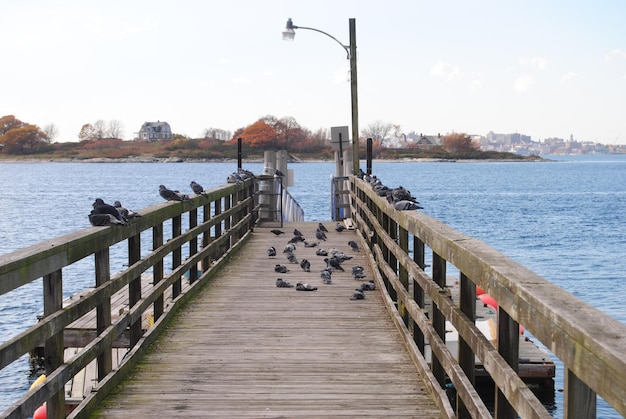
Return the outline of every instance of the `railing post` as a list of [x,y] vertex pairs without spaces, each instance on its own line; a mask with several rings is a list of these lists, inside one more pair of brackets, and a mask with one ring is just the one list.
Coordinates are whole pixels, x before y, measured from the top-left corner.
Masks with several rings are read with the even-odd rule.
[[[211,203],[209,202],[203,206],[203,224],[209,221],[211,217]],[[209,244],[211,240],[211,233],[210,229],[203,233],[202,238],[202,249],[205,249]],[[201,264],[201,269],[203,273],[207,271],[210,267],[210,256],[207,255],[207,257],[203,258]]]
[[[432,274],[434,282],[441,287],[442,291],[446,291],[446,260],[441,257],[437,253],[433,252],[432,270]],[[436,332],[443,342],[445,343],[446,339],[445,323],[446,321],[445,316],[433,301],[432,306],[433,313],[432,322],[433,326]],[[432,368],[433,374],[442,388],[445,388],[446,382],[446,373],[441,363],[433,353],[432,360]]]
[[[95,263],[96,271],[95,273],[96,287],[103,285],[110,280],[110,261],[109,248],[105,248],[95,253]],[[96,308],[96,322],[97,334],[102,333],[105,329],[111,325],[111,302],[109,297],[101,302]],[[99,355],[97,359],[98,380],[102,380],[112,369],[112,358],[111,347]]]
[[[423,271],[425,268],[425,247],[424,242],[414,235],[413,240],[413,258],[416,263]],[[414,340],[422,355],[424,355],[425,342],[424,335],[422,331],[414,321],[412,324]],[[420,285],[415,281],[413,281],[413,299],[422,310],[424,309],[424,291]]]
[[[138,234],[128,238],[128,257],[129,267],[141,259],[141,254],[140,235]],[[132,308],[136,303],[140,301],[142,293],[141,286],[141,276],[138,276],[131,281],[128,286],[129,296],[129,308]],[[139,319],[130,325],[130,346],[132,349],[142,336],[142,319],[140,316]]]
[[[512,319],[506,311],[499,307],[498,310],[498,335],[497,339],[498,345],[498,351],[516,373],[519,371],[519,323]],[[519,417],[500,389],[498,387],[496,396],[495,415],[495,419],[515,419]]]
[[[408,231],[403,228],[398,227],[399,233],[399,245],[402,250],[404,254],[408,255],[409,251],[408,235]],[[409,279],[408,270],[401,264],[399,264],[399,268],[398,277],[404,288],[408,291],[409,289]],[[406,326],[410,325],[409,324],[409,316],[407,311],[405,305],[399,302],[398,310],[403,319]]]
[[[156,250],[163,245],[163,223],[159,223],[154,226],[152,230],[153,234],[153,250]],[[158,260],[153,267],[153,286],[156,286],[164,278],[164,264],[163,259]],[[164,309],[164,298],[162,293],[155,300],[153,307],[154,314],[152,315],[155,322],[163,315]]]
[[[198,212],[197,208],[193,208],[193,209],[189,211],[189,228],[190,230],[196,227],[198,223]],[[194,237],[189,243],[189,257],[191,257],[197,253],[198,249],[198,238]],[[198,271],[197,266],[192,266],[194,267],[190,267],[189,274],[189,285],[193,284],[198,278]]]
[[[172,218],[172,238],[179,237],[182,233],[182,218],[180,214]],[[182,264],[182,248],[179,246],[173,250],[172,255],[172,271]],[[182,288],[182,282],[180,277],[172,285],[172,299],[176,299],[180,295]]]
[[[62,274],[62,270],[57,270],[43,277],[43,289],[44,317],[50,316],[57,311],[62,309],[63,305]],[[47,338],[44,344],[44,350],[45,358],[44,362],[46,375],[49,375],[64,363],[64,348],[63,331]],[[47,417],[58,418],[65,416],[65,395],[63,389],[48,399],[46,405]]]
[[[230,215],[224,219],[224,231],[227,236],[224,246],[227,249],[231,247],[232,240],[232,236],[229,230],[231,229],[232,225],[232,215]],[[228,195],[224,197],[224,211],[226,212],[231,209],[232,205],[231,206],[232,200],[232,195]],[[222,257],[225,251],[219,248],[219,257]]]
[[[460,310],[467,316],[470,321],[475,322],[476,316],[476,286],[465,274],[460,273]],[[475,355],[466,340],[459,336],[459,364],[470,382],[474,387],[475,381]],[[470,414],[460,397],[457,396],[457,417],[460,419],[471,418]]]
[[583,382],[570,370],[566,368],[565,375],[564,415],[564,418],[571,419],[596,419],[596,393],[592,390]]

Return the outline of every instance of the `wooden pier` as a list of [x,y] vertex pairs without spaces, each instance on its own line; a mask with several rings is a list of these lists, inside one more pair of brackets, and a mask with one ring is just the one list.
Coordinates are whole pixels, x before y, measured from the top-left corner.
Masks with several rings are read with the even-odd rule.
[[[319,244],[328,250],[334,247],[354,257],[344,265],[347,272],[334,272],[332,285],[324,284],[319,274],[325,264],[314,248],[297,245],[296,258],[311,260],[311,272],[304,272],[297,263],[289,263],[282,250],[296,227],[312,242],[317,223],[289,223],[283,216],[285,194],[267,194],[256,180],[220,187],[192,198],[190,203],[165,202],[148,208],[127,227],[91,227],[0,257],[0,295],[7,294],[43,277],[43,314],[35,325],[0,344],[0,369],[42,347],[46,378],[10,406],[0,417],[17,419],[32,415],[45,401],[48,418],[87,418],[96,412],[101,417],[181,417],[236,416],[240,417],[349,416],[548,418],[550,413],[528,386],[530,378],[549,379],[553,364],[518,332],[521,324],[564,365],[564,418],[594,418],[597,395],[626,416],[626,326],[557,287],[478,240],[468,237],[421,213],[396,211],[364,181],[348,176],[352,229],[339,234],[328,221],[328,240]],[[63,269],[84,258],[93,258],[93,287],[71,301],[62,302]],[[478,323],[486,316],[475,305],[478,286],[497,302],[497,330],[487,337]],[[350,299],[359,282],[349,273],[354,265],[364,266],[367,279],[374,279],[377,288],[360,301]],[[118,273],[110,270],[110,248],[127,241],[128,268]],[[495,405],[488,406],[477,390],[482,377],[488,377]],[[318,288],[311,292],[275,286],[278,277],[294,285],[302,281]],[[458,269],[459,277],[452,280],[446,273],[448,263]],[[279,223],[286,235],[275,236],[269,231]],[[285,264],[291,272],[274,273],[275,264]],[[276,258],[266,256],[269,245],[277,248]],[[142,254],[142,239],[152,241],[147,252]],[[265,213],[281,217],[265,225]],[[350,250],[349,240],[359,243],[361,252]],[[79,402],[69,416],[65,408]]]
[[[358,239],[353,231],[335,232],[333,223],[326,223],[330,231],[318,247],[307,248],[300,242],[295,253],[298,260],[307,259],[311,262],[311,272],[304,272],[298,264],[289,263],[283,250],[296,227],[310,241],[315,241],[316,222],[284,225],[285,235],[276,236],[266,228],[256,228],[248,243],[214,279],[176,317],[128,379],[102,403],[95,417],[147,417],[157,412],[164,417],[405,417],[438,418],[442,415],[423,379],[414,366],[399,335],[386,311],[379,291],[368,291],[364,300],[351,300],[352,292],[362,283],[351,276],[351,267],[357,265],[366,267],[367,280],[373,278],[365,252],[353,252],[346,242]],[[322,282],[319,271],[327,265],[315,251],[320,248],[341,250],[354,258],[344,263],[346,272],[333,272],[330,286]],[[317,287],[317,291],[298,291],[294,288],[278,288],[275,284],[277,277],[296,285],[300,281]],[[282,274],[274,272],[275,263],[289,267],[289,272]],[[269,258],[265,252],[270,245],[277,249],[277,257]]]

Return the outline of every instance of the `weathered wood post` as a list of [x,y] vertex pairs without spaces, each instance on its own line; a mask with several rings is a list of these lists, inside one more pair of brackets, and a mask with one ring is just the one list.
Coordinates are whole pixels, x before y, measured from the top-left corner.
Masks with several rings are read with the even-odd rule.
[[[62,309],[63,303],[62,288],[62,270],[57,270],[43,277],[44,316],[49,316],[57,311]],[[63,330],[47,339],[44,344],[44,352],[45,356],[44,363],[47,377],[64,362],[64,347]],[[47,416],[53,418],[65,416],[65,395],[63,391],[59,391],[52,396],[47,402],[46,407]]]
[[[158,223],[152,227],[153,242],[153,250],[157,249],[163,245],[163,223]],[[153,286],[157,286],[159,282],[163,280],[164,276],[164,263],[162,258],[155,263],[153,270]],[[153,318],[155,322],[164,314],[164,299],[162,294],[155,299],[153,306],[154,313]]]
[[[141,259],[141,254],[140,235],[136,234],[128,239],[128,258],[129,266],[131,266]],[[139,275],[131,281],[128,286],[129,298],[129,308],[132,308],[135,304],[141,300],[141,276]],[[142,333],[142,320],[140,316],[135,322],[130,325],[130,346],[132,347],[140,340]]]
[[[475,322],[476,316],[476,286],[465,274],[460,273],[460,309],[471,321]],[[466,340],[459,336],[459,364],[470,382],[474,387],[475,381],[475,355]],[[471,418],[470,413],[459,396],[457,394],[457,415],[459,419]]]
[[[435,252],[433,252],[432,259],[432,277],[434,281],[440,288],[443,293],[446,289],[446,260]],[[444,344],[446,340],[445,322],[446,320],[444,315],[433,301],[432,308],[433,313],[432,318],[432,325]],[[442,364],[437,357],[433,354],[432,361],[432,368],[433,374],[442,388],[445,388],[446,382],[446,374]]]

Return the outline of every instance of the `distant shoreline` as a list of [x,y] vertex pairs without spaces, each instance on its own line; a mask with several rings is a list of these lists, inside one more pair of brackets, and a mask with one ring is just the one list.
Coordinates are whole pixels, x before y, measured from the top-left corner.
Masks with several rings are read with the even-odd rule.
[[[161,158],[151,157],[141,157],[116,158],[93,158],[85,159],[63,158],[26,158],[22,159],[0,158],[0,164],[5,163],[112,163],[233,163],[237,163],[237,159],[192,159],[176,157]],[[411,158],[389,159],[373,159],[377,162],[396,163],[416,162],[425,163],[442,162],[449,163],[462,162],[466,163],[473,162],[544,162],[553,160],[538,157],[533,159],[452,159],[432,158]],[[311,160],[294,160],[287,162],[292,164],[305,163],[334,162],[331,160],[309,159]],[[246,163],[262,163],[264,159],[242,159]]]

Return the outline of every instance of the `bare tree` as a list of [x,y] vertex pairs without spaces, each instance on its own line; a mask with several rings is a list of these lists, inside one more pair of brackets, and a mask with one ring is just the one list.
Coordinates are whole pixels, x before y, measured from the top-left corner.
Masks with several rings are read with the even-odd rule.
[[386,123],[378,120],[370,124],[362,131],[362,135],[366,137],[371,138],[374,140],[378,140],[382,146],[383,145],[390,140],[389,136],[391,132],[394,127],[394,125],[390,123]]
[[110,120],[108,123],[108,127],[106,131],[107,136],[110,138],[120,139],[123,135],[123,124],[118,120]]
[[47,140],[46,140],[49,144],[58,134],[58,129],[52,122],[44,127],[43,131],[46,135],[47,136]]
[[94,130],[94,135],[96,139],[101,139],[105,137],[106,129],[106,125],[104,120],[97,120],[92,126]]

